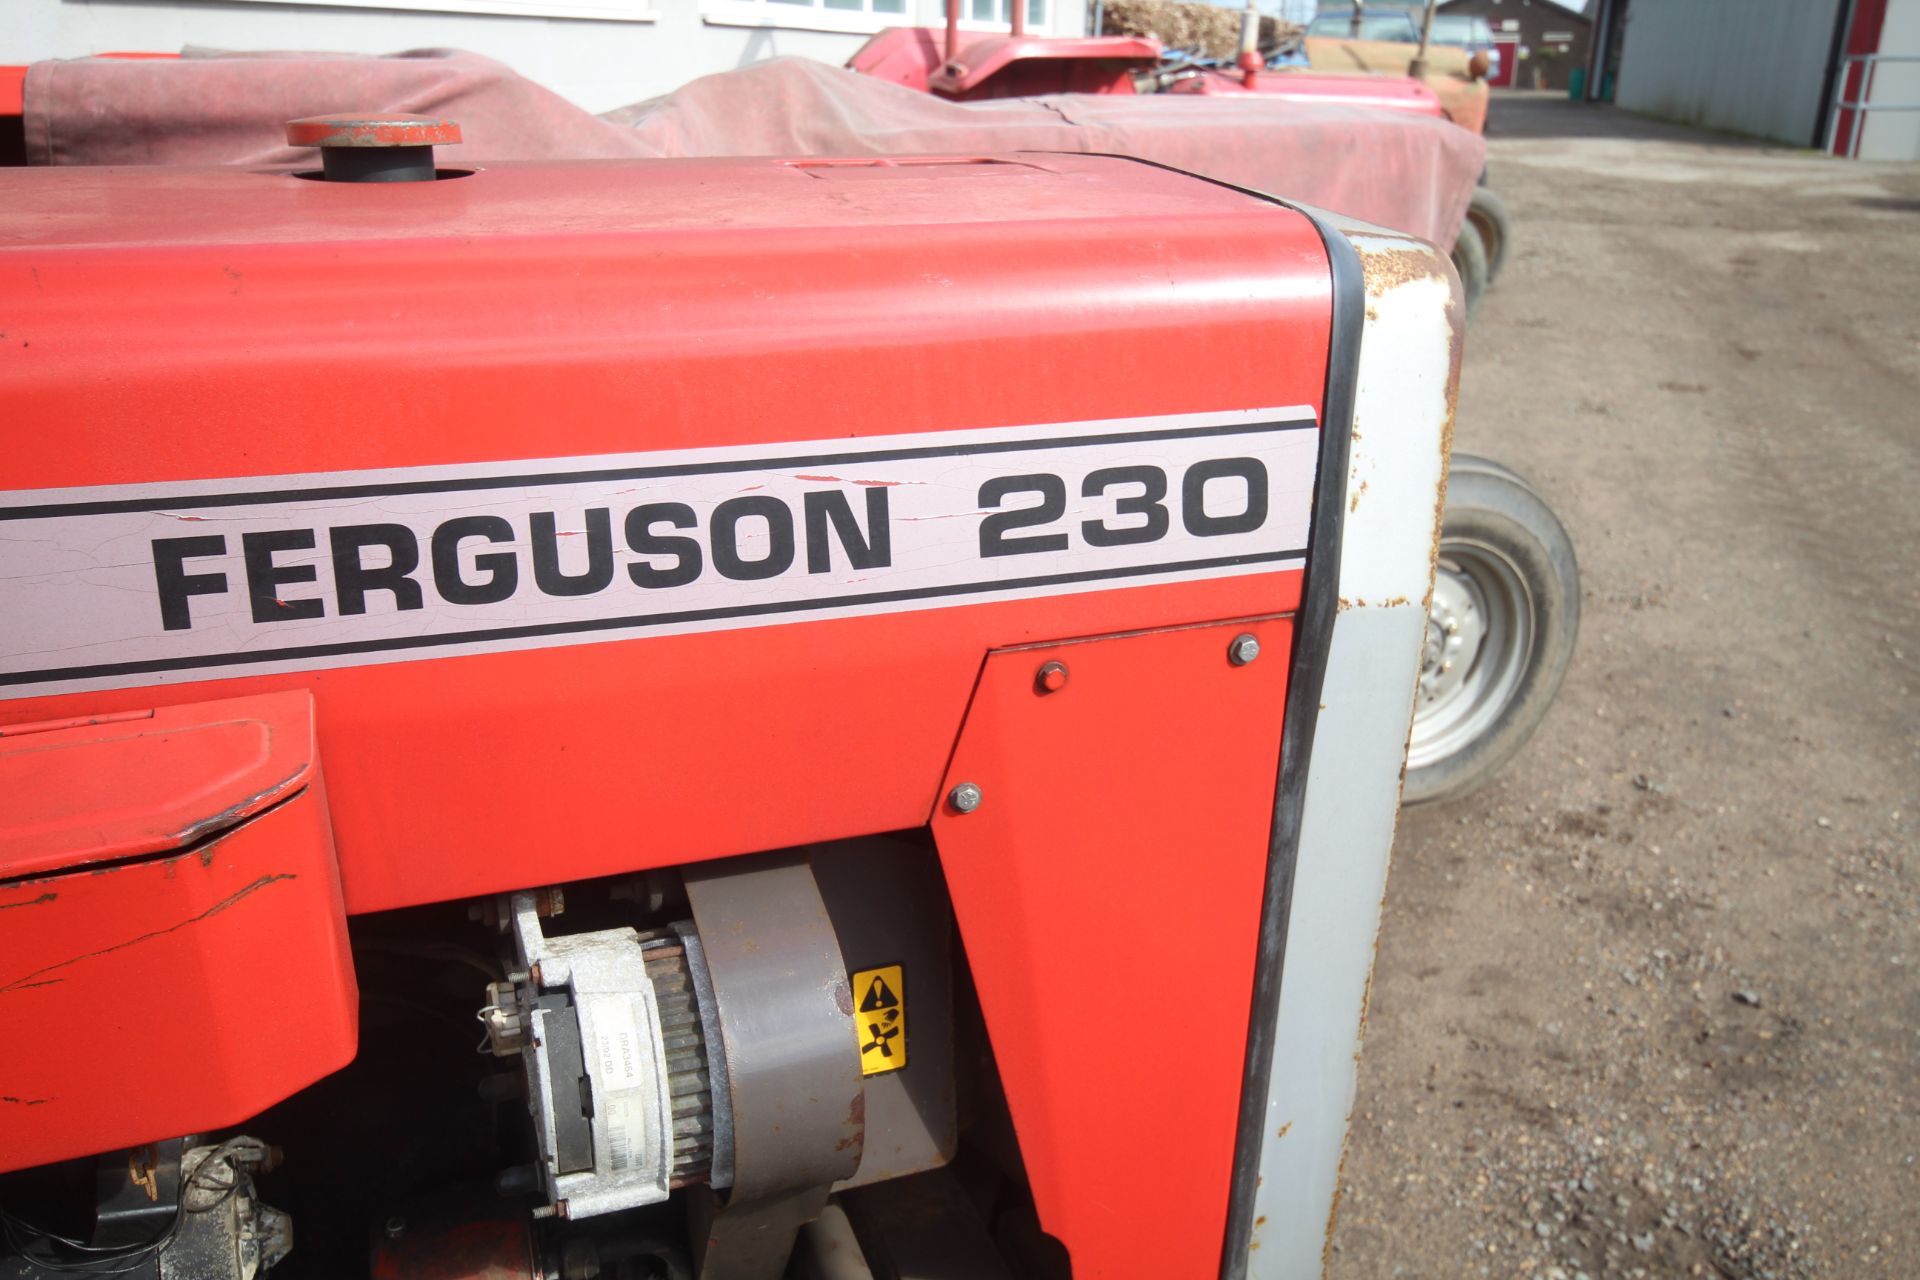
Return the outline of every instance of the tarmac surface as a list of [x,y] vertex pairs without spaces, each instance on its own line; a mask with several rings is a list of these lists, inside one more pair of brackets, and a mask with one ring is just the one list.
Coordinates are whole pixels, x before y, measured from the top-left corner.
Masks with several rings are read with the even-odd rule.
[[1486,790],[1461,802],[1405,813],[1396,845],[1329,1274],[1339,1280],[1385,1277],[1920,1277],[1920,497],[1920,167],[1849,162],[1692,131],[1540,94],[1495,101],[1488,178],[1515,215],[1512,255],[1467,340],[1456,446],[1514,466],[1554,503],[1576,542],[1584,580],[1582,633],[1565,686],[1540,733]]

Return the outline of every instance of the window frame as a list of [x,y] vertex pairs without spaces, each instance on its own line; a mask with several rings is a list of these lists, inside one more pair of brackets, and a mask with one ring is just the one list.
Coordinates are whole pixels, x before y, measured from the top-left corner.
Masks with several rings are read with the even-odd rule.
[[[818,0],[805,4],[781,3],[777,0],[700,0],[700,16],[707,25],[794,30],[869,35],[892,28],[944,24],[944,2],[930,23],[923,18],[924,0],[906,0],[904,13],[876,13],[869,6],[860,11],[828,9]],[[1006,33],[1010,24],[971,18],[972,0],[962,0],[961,30]],[[1048,22],[1028,24],[1028,33],[1048,36],[1054,32],[1054,20],[1064,0],[1045,0]],[[996,0],[1010,5],[1014,0]]]
[[[983,20],[972,18],[973,0],[961,0],[962,12],[960,26],[962,30],[995,32],[1005,34],[1010,30],[1010,18],[1015,0],[994,0],[996,9],[1001,2],[1007,5],[1008,18],[996,20]],[[1033,35],[1049,35],[1053,33],[1055,16],[1059,13],[1062,0],[1044,0],[1048,20],[1041,22],[1027,21],[1026,32]],[[940,23],[944,23],[945,8],[944,3],[939,6]]]
[[326,8],[377,9],[428,12],[485,17],[532,17],[640,23],[657,22],[660,13],[652,0],[242,0],[254,4],[300,4]]
[[846,34],[871,35],[890,28],[915,25],[916,0],[904,0],[904,11],[900,13],[875,12],[871,7],[872,0],[863,0],[862,10],[827,9],[820,0],[810,0],[807,4],[781,3],[777,0],[701,0],[699,8],[701,19],[706,25],[812,31]]

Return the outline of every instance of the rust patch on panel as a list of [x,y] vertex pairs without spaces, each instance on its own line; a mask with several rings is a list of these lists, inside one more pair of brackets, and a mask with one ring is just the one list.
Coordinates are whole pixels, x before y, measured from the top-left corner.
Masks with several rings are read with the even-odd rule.
[[843,1124],[853,1130],[834,1144],[834,1151],[863,1151],[865,1135],[866,1114],[866,1102],[864,1088],[854,1096],[849,1106],[847,1117]]
[[1435,504],[1426,594],[1422,601],[1422,608],[1431,608],[1434,579],[1437,573],[1439,548],[1444,525],[1444,510],[1449,482],[1463,357],[1462,289],[1456,278],[1451,285],[1448,387],[1440,441],[1441,473]]
[[1322,1273],[1329,1268],[1331,1251],[1339,1208],[1344,1189],[1344,1172],[1347,1155],[1347,1145],[1343,1139],[1342,1154],[1336,1173],[1336,1184],[1331,1200],[1328,1217],[1323,1238],[1322,1259]]
[[1370,297],[1379,297],[1405,285],[1423,281],[1449,282],[1448,274],[1441,270],[1435,270],[1435,259],[1432,251],[1423,246],[1418,248],[1392,249],[1365,249],[1361,252],[1364,268],[1366,291]]

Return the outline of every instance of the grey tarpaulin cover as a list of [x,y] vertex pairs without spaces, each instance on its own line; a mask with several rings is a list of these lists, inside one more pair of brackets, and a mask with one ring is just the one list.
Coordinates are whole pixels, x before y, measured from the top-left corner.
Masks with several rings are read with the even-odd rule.
[[313,153],[284,145],[285,121],[320,114],[418,113],[452,118],[462,125],[465,143],[444,150],[442,163],[467,166],[515,160],[748,155],[862,156],[1049,151],[1125,154],[1292,199],[1451,245],[1483,163],[1483,139],[1442,120],[1406,113],[1240,96],[1168,95],[1064,95],[957,103],[810,60],[781,58],[694,80],[671,94],[596,117],[490,59],[459,51],[425,50],[387,57],[313,53],[230,53],[190,50],[181,59],[88,59],[35,63],[26,74],[24,122],[29,163],[312,165]]

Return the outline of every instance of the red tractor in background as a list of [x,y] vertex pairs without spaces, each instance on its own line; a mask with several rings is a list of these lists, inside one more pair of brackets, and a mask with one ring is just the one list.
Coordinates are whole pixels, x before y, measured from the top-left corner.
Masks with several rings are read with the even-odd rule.
[[[1013,4],[1008,34],[961,29],[959,0],[948,0],[946,28],[892,28],[874,35],[847,63],[851,70],[960,102],[1064,94],[1258,95],[1288,101],[1402,111],[1448,120],[1475,133],[1484,133],[1489,103],[1484,58],[1447,50],[1422,50],[1411,67],[1400,45],[1303,36],[1270,51],[1258,48],[1258,17],[1249,9],[1237,65],[1225,65],[1189,53],[1171,52],[1150,35],[1099,35],[1050,39],[1025,32],[1022,5]],[[1474,195],[1450,251],[1465,286],[1470,316],[1505,265],[1512,227],[1504,202],[1483,183]],[[1307,59],[1305,67],[1285,60],[1289,53]],[[1351,63],[1353,70],[1327,69]]]
[[[1530,732],[1556,692],[1578,619],[1579,585],[1571,543],[1544,499],[1509,469],[1486,459],[1456,454],[1456,482],[1449,495],[1433,620],[1408,762],[1408,800],[1455,798],[1479,786]],[[1022,5],[1013,5],[1013,29],[1007,34],[961,30],[958,0],[949,0],[947,29],[899,28],[877,33],[848,61],[851,70],[961,102],[1050,94],[1258,95],[1269,99],[1404,112],[1451,121],[1479,132],[1485,125],[1487,97],[1483,61],[1454,56],[1467,73],[1320,72],[1291,65],[1270,70],[1254,43],[1258,27],[1251,9],[1243,28],[1241,65],[1230,69],[1168,54],[1158,41],[1144,36],[1034,37],[1022,31]],[[1468,319],[1504,263],[1510,241],[1508,210],[1482,176],[1449,253],[1462,282]],[[1435,85],[1453,86],[1446,104]]]

